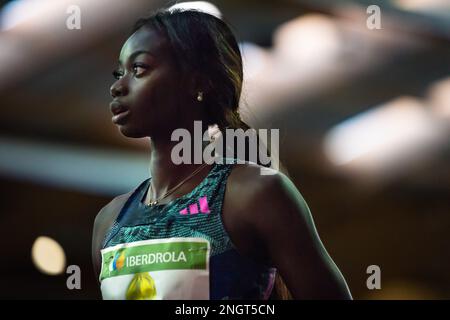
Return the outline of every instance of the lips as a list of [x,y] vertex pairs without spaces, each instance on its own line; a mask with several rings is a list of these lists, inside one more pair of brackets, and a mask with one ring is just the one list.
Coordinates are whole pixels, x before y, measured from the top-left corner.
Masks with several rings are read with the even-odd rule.
[[113,114],[116,115],[125,111],[128,110],[125,106],[118,101],[112,101],[110,104],[110,109]]
[[118,101],[112,101],[110,104],[110,109],[113,114],[112,120],[115,124],[119,124],[122,123],[125,118],[129,113],[129,109]]

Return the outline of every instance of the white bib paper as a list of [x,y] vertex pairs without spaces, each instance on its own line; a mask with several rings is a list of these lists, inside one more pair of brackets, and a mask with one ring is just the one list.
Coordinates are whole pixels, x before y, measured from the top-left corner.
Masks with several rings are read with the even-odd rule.
[[152,300],[178,299],[183,300],[209,300],[209,264],[210,244],[208,240],[203,238],[167,238],[132,242],[118,245],[101,250],[102,260],[102,267],[100,276],[101,288],[103,299]]

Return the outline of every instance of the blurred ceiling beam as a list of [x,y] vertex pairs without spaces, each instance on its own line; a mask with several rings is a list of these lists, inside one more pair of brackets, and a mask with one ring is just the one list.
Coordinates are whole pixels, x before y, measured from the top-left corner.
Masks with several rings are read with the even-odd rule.
[[383,28],[387,28],[395,32],[417,36],[432,40],[450,42],[450,5],[448,0],[388,0],[376,1],[354,0],[340,1],[318,0],[289,0],[305,10],[312,12],[318,12],[340,18],[345,18],[355,22],[359,20],[364,23],[369,15],[366,12],[367,7],[371,5],[377,5],[381,8]]
[[[0,75],[0,92],[14,85],[57,61],[78,51],[82,50],[104,38],[129,26],[137,17],[161,6],[162,1],[134,0],[132,6],[128,1],[114,0],[47,0],[43,1],[29,0],[15,1],[22,6],[17,12],[10,14],[27,14],[23,17],[15,17],[19,24],[0,32]],[[74,5],[79,6],[81,15],[81,29],[67,29],[66,22],[70,15],[67,11],[69,7]],[[3,8],[3,20],[7,19],[8,12]]]
[[111,196],[127,192],[137,186],[144,178],[149,176],[148,163],[148,156],[140,152],[115,151],[110,149],[105,149],[69,146],[65,144],[54,144],[25,140],[14,138],[0,137],[0,175],[18,180],[27,181],[38,184],[52,186],[63,189],[74,190],[94,195]]

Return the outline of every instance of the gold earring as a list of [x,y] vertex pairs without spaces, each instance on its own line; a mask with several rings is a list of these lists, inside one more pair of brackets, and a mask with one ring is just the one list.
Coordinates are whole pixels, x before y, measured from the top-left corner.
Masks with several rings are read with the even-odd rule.
[[201,102],[202,100],[203,102],[203,92],[201,91],[199,91],[197,97],[197,101]]

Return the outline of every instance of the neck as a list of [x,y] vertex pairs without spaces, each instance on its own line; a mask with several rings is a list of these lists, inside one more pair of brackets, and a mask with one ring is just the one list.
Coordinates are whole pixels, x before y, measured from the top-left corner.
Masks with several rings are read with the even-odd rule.
[[150,159],[149,168],[152,178],[151,182],[152,188],[151,195],[147,195],[147,200],[149,196],[155,199],[160,197],[197,169],[197,168],[203,164],[174,164],[171,158],[172,149],[178,142],[164,140],[166,141],[163,142],[156,139],[150,139]]

